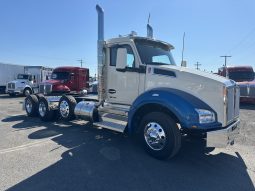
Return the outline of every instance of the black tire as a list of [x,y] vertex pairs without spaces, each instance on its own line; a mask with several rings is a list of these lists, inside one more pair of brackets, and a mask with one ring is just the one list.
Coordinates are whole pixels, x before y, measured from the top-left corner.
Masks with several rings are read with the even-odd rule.
[[15,97],[16,94],[14,93],[9,93],[10,98],[11,97]]
[[[37,116],[38,112],[38,98],[34,95],[30,95],[26,97],[25,100],[25,109],[28,116],[31,117]],[[28,106],[29,104],[30,106],[30,107]]]
[[25,88],[23,91],[23,96],[27,96],[26,97],[32,94],[32,90],[29,88]]
[[77,103],[74,97],[73,96],[63,95],[60,99],[58,108],[58,112],[60,119],[67,121],[69,121],[75,119],[75,117],[74,110]]
[[48,102],[46,98],[45,97],[41,97],[39,98],[38,107],[38,112],[39,116],[42,121],[50,121],[54,119],[55,118],[55,114],[54,116],[55,113],[54,110],[51,110],[48,104]]
[[42,97],[43,97],[45,96],[41,93],[37,93],[39,94],[35,94],[38,100]]
[[[141,140],[144,147],[147,152],[154,157],[158,159],[168,159],[173,157],[177,154],[180,149],[181,145],[181,134],[175,121],[168,115],[164,113],[160,112],[151,112],[144,116],[141,121],[139,128],[139,139]],[[154,139],[153,135],[158,137],[160,141],[155,141],[153,145],[152,142],[149,145],[150,140]],[[155,130],[152,132],[156,132],[156,134],[154,133],[148,133],[152,131],[149,130]],[[158,145],[157,149],[155,147]],[[147,135],[147,139],[145,138]]]

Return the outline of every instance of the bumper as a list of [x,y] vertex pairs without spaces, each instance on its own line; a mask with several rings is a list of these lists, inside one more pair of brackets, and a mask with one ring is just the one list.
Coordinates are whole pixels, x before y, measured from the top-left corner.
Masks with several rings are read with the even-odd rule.
[[225,148],[226,146],[230,144],[230,145],[234,144],[234,141],[237,136],[239,133],[239,128],[240,130],[239,123],[240,125],[240,121],[238,118],[238,120],[226,128],[224,129],[213,131],[207,132],[207,137],[206,146],[209,147]]
[[255,103],[255,97],[240,97],[240,102],[243,103]]
[[9,94],[23,94],[23,90],[18,91],[20,90],[6,90],[6,93]]

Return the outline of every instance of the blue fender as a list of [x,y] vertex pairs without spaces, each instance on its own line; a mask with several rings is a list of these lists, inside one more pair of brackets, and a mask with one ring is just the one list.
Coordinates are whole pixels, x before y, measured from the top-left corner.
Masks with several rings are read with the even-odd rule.
[[[135,127],[133,127],[132,122],[138,110],[147,104],[156,104],[168,109],[171,113],[175,115],[179,122],[182,128],[189,128],[196,127],[196,129],[206,130],[214,128],[219,128],[223,124],[217,122],[217,113],[207,104],[198,98],[186,92],[175,89],[167,88],[154,88],[156,89],[151,89],[145,92],[138,97],[133,103],[129,111],[128,118],[128,129],[129,133],[133,132]],[[196,108],[209,110],[214,112],[216,118],[216,122],[208,124],[199,124],[199,118],[198,114],[195,110]],[[153,108],[152,111],[153,113]]]

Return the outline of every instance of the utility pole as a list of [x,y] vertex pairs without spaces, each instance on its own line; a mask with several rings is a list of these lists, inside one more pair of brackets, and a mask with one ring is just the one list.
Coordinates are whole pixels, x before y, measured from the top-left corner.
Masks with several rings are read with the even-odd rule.
[[200,62],[197,62],[195,65],[197,70],[200,70],[199,67],[200,66],[202,65],[198,63]]
[[82,69],[83,64],[82,66],[83,62],[83,60],[81,59],[76,61],[80,62],[81,66]]
[[225,58],[225,62],[223,66],[226,67],[227,63],[227,58],[229,58],[233,56],[224,55],[226,56],[221,56],[219,57],[224,57]]

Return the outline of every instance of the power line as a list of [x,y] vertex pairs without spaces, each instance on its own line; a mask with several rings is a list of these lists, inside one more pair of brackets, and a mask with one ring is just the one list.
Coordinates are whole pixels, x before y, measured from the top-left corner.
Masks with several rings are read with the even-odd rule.
[[197,70],[200,70],[199,66],[201,66],[201,63],[200,65],[198,61],[195,65]]
[[225,62],[223,66],[227,67],[225,66],[227,66],[227,58],[229,58],[233,56],[223,55],[225,56],[221,56],[219,57],[224,57],[225,58]]
[[247,32],[245,36],[243,36],[243,37],[235,46],[230,49],[229,49],[227,53],[231,53],[232,52],[233,54],[233,51],[239,48],[243,49],[242,50],[244,49],[240,46],[245,45],[243,44],[249,40],[249,38],[248,37],[252,35],[253,35],[253,34],[255,31],[255,27],[253,27],[248,33]]

